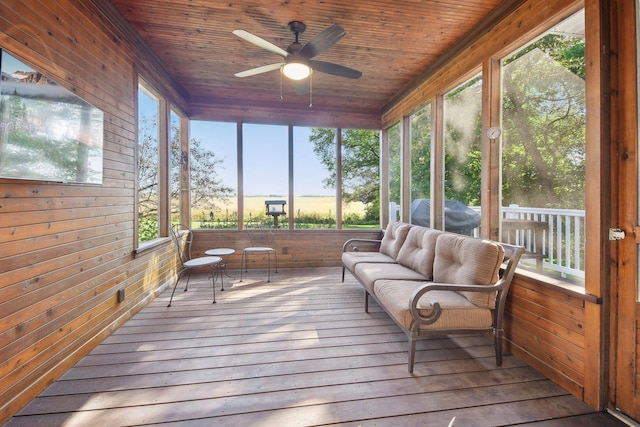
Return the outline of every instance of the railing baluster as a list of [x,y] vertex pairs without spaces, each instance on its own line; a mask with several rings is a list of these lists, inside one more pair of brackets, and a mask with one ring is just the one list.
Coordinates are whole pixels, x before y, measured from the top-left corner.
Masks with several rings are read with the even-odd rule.
[[[534,239],[534,231],[530,228],[515,229],[512,236],[515,244],[524,245],[529,252],[540,254],[544,256],[542,263],[543,268],[549,271],[557,271],[563,277],[569,275],[584,278],[584,263],[582,258],[584,234],[584,210],[570,209],[556,209],[523,207],[513,205],[502,208],[502,218],[546,223],[547,225],[542,232],[542,236]],[[479,207],[471,207],[478,211]],[[542,247],[538,248],[539,243]]]

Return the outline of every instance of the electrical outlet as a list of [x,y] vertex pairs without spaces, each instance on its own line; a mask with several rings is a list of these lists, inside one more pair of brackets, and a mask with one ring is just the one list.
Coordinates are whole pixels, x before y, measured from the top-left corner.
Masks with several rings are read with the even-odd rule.
[[122,288],[118,290],[117,295],[117,299],[118,303],[124,301],[125,297],[125,288]]

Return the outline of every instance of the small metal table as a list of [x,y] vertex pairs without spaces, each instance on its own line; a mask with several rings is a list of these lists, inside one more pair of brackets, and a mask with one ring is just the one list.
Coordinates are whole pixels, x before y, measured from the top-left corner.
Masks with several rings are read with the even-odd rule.
[[221,281],[222,291],[224,291],[223,275],[235,280],[235,278],[229,275],[226,270],[227,261],[230,255],[234,254],[236,250],[229,248],[216,248],[210,249],[205,251],[205,255],[210,256],[217,256],[222,258],[221,262],[216,265],[221,274],[220,275]]

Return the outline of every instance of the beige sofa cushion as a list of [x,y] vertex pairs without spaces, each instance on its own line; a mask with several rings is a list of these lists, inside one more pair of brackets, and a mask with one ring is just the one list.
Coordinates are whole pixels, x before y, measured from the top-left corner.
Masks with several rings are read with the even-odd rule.
[[414,226],[409,231],[404,243],[400,249],[397,258],[398,263],[419,272],[429,280],[433,278],[433,265],[437,238],[443,231],[422,227]]
[[[436,243],[436,253],[434,261],[434,267],[433,282],[445,283],[485,285],[495,284],[499,278],[498,273],[504,257],[504,249],[500,244],[492,241],[445,233],[439,236]],[[477,306],[485,308],[495,308],[495,293],[485,293],[463,292],[462,294]]]
[[[457,292],[451,291],[438,291],[427,292],[418,302],[418,308],[421,315],[428,316],[432,311],[429,301],[437,301],[443,310],[436,323],[420,326],[419,330],[454,330],[458,329],[483,330],[491,328],[493,320],[491,309],[479,307]],[[414,320],[409,309],[409,302],[413,291],[425,283],[412,281],[380,280],[375,283],[374,288],[376,296],[384,306],[389,314],[408,330]]]
[[378,280],[382,280],[386,279],[395,280],[426,281],[428,279],[421,274],[411,269],[399,264],[365,263],[358,263],[355,267],[355,271],[354,275],[358,280],[370,293],[374,293],[374,283]]
[[399,251],[404,242],[407,235],[412,225],[401,222],[390,222],[387,227],[381,242],[379,252],[388,256],[396,260]]
[[342,257],[342,263],[349,271],[353,272],[356,264],[361,263],[396,263],[396,260],[385,254],[378,252],[343,252]]

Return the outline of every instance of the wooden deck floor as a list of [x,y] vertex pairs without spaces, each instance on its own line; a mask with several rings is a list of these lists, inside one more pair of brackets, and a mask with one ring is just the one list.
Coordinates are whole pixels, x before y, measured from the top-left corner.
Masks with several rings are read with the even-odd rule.
[[302,270],[282,270],[265,283],[266,272],[251,271],[242,283],[226,281],[225,292],[217,291],[217,304],[211,305],[211,288],[206,276],[192,278],[189,292],[178,291],[172,308],[167,308],[169,289],[112,335],[6,424],[6,426],[103,426],[158,425],[202,426],[297,426],[320,425],[365,426],[446,426],[456,416],[455,426],[533,425],[538,426],[623,426],[621,422],[606,413],[598,413],[508,353],[501,368],[495,366],[491,340],[481,336],[459,336],[419,342],[414,375],[407,374],[407,344],[406,337],[373,302],[369,315],[363,312],[363,290],[351,277],[342,285],[338,267]]

